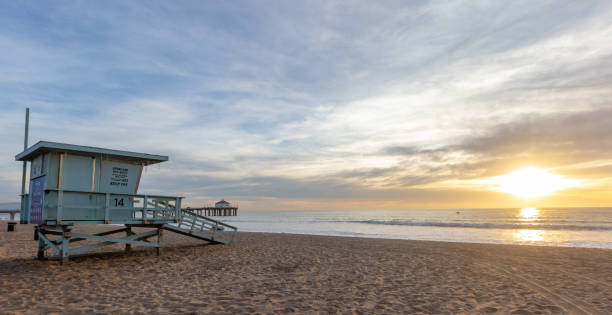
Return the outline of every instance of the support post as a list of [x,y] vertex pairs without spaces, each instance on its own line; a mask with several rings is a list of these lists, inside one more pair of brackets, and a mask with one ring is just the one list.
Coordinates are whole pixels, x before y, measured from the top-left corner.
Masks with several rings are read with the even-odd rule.
[[178,196],[175,200],[175,220],[179,220],[180,216],[181,208],[181,198],[179,197]]
[[[126,236],[130,236],[134,234],[132,231],[132,227],[130,225],[126,225]],[[125,245],[125,252],[131,252],[131,244],[127,243]]]
[[109,220],[109,216],[110,200],[110,193],[106,193],[105,197],[105,201],[104,218],[105,224],[108,224]]
[[[92,168],[91,181],[91,185],[90,189],[92,193],[93,192],[95,191],[95,186],[96,168],[96,158],[94,157],[92,157]],[[90,201],[92,196],[93,195],[90,195]]]
[[160,256],[162,251],[161,244],[163,236],[163,231],[160,226],[158,226],[158,230],[157,239],[158,247],[156,248],[157,252],[157,256]]
[[61,265],[64,265],[68,263],[69,257],[69,247],[71,235],[71,231],[72,227],[70,226],[63,225],[62,228],[62,237],[61,258]]
[[58,192],[57,212],[56,224],[61,224],[63,217],[63,189],[60,189]]
[[158,215],[158,211],[157,211],[160,206],[159,207],[159,202],[156,198],[154,201],[154,203],[153,208],[154,206],[153,215],[153,220],[155,221],[157,219]]
[[40,237],[39,233],[43,233],[44,230],[37,226],[35,231],[36,235],[35,239],[39,240],[38,241],[38,245],[37,258],[39,260],[44,260],[45,258],[44,254],[45,252],[44,248],[45,248],[43,237]]
[[61,224],[63,216],[63,166],[65,154],[66,153],[62,152],[59,155],[59,165],[58,178],[58,182],[57,186],[58,190],[57,213],[56,224],[59,225]]
[[146,224],[146,213],[148,205],[148,197],[145,195],[143,199],[142,219],[142,223],[145,224]]
[[213,231],[211,236],[211,240],[213,240],[214,241],[215,239],[215,235],[218,229],[218,222],[215,221],[215,226],[213,227]]
[[[23,224],[27,224],[29,219],[26,215],[27,212],[26,207],[26,199],[25,190],[26,174],[27,162],[23,160],[22,175],[21,198],[20,221]],[[27,150],[28,142],[29,120],[29,108],[26,108],[25,124],[24,147],[24,151]]]

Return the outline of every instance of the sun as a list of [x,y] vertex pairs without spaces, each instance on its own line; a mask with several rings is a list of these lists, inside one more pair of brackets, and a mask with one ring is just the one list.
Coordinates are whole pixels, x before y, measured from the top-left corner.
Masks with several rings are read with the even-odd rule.
[[579,185],[581,180],[568,179],[561,175],[554,174],[539,168],[530,167],[519,169],[511,173],[501,176],[495,177],[490,181],[494,186],[494,190],[508,193],[523,198],[531,198],[548,196],[560,190]]

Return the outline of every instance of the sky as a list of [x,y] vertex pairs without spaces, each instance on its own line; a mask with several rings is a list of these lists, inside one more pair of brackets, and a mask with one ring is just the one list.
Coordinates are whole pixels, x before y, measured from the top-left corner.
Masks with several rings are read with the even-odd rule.
[[[0,1],[0,169],[0,202],[19,201],[21,166],[13,157],[23,149],[24,110],[30,107],[30,145],[42,140],[168,155],[169,162],[147,167],[138,192],[185,196],[184,204],[195,206],[225,198],[248,210],[388,209],[478,207],[570,207],[611,206],[612,202],[612,1],[312,1]],[[519,196],[506,192],[496,180],[523,168],[542,170],[567,184],[544,196]]]

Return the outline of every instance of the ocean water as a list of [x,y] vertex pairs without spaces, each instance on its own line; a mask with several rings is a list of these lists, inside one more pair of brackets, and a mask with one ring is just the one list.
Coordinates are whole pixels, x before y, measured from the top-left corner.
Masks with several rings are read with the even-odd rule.
[[[360,211],[240,211],[236,217],[217,217],[215,218],[238,227],[239,231],[308,234],[416,240],[507,244],[520,244],[554,246],[605,248],[612,249],[612,208],[514,208],[512,209],[471,209]],[[0,214],[0,219],[7,220],[9,214]]]
[[308,234],[398,239],[506,244],[520,244],[554,246],[604,248],[612,249],[612,208],[515,208],[513,209],[474,209],[361,211],[240,211],[237,217],[219,217],[218,219],[238,227],[240,231]]

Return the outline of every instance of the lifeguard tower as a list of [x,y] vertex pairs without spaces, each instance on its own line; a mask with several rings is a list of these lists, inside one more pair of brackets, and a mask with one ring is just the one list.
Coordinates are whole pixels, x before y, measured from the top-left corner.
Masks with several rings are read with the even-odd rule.
[[[156,247],[159,256],[163,229],[214,243],[228,243],[234,240],[237,229],[230,225],[197,214],[181,207],[182,197],[137,194],[140,181],[145,166],[167,161],[167,156],[122,151],[86,146],[40,141],[17,155],[15,159],[19,161],[30,162],[29,194],[23,194],[21,216],[31,224],[37,224],[38,248],[38,259],[44,259],[46,249],[53,249],[64,264],[72,255],[105,246],[120,243],[125,244],[125,250],[129,251],[132,245],[139,245]],[[102,224],[125,225],[121,228],[93,235],[73,233],[73,227],[79,224]],[[93,240],[98,242],[73,249],[72,244],[85,240]],[[153,228],[147,232],[134,233],[133,227]],[[124,237],[108,237],[118,233],[125,233]],[[157,236],[157,242],[150,242],[149,238]]]

